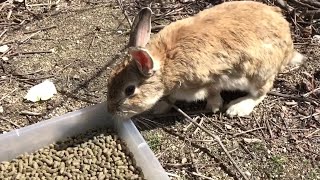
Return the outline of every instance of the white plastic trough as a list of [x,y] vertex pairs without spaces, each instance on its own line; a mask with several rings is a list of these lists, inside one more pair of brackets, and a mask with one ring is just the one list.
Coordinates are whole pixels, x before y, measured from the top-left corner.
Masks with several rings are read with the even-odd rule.
[[82,109],[57,117],[47,120],[0,135],[0,161],[9,161],[26,152],[31,153],[41,148],[57,141],[65,139],[65,138],[83,133],[91,129],[95,129],[101,127],[108,127],[113,128],[126,143],[128,147],[133,154],[138,166],[142,169],[145,178],[149,180],[169,180],[168,176],[150,148],[131,120],[125,121],[114,121],[107,112],[107,107],[105,102]]

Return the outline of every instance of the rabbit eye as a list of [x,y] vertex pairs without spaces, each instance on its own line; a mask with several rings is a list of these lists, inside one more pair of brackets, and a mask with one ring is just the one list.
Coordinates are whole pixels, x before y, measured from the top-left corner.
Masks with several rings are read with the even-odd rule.
[[125,90],[125,94],[126,96],[130,96],[134,94],[135,90],[135,86],[133,85],[128,86]]

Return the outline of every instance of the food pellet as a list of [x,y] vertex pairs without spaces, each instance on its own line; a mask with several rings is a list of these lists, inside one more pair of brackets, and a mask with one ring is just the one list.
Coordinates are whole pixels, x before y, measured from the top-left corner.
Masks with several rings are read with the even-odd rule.
[[55,143],[41,149],[31,154],[23,154],[8,162],[6,161],[0,163],[0,179],[55,179],[59,180],[66,179],[137,179],[141,180],[144,179],[141,169],[136,165],[132,154],[123,142],[114,132],[107,129],[99,129],[101,130],[88,131],[87,133],[77,136],[68,138],[64,141]]

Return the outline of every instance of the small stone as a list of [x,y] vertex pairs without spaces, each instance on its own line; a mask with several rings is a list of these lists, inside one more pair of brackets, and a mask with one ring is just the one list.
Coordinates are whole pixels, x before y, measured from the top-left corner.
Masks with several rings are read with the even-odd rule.
[[271,154],[271,150],[268,149],[267,152],[267,154]]
[[227,124],[225,124],[225,128],[229,130],[233,129],[232,128],[232,126]]
[[243,172],[249,177],[251,176],[251,173],[248,171]]
[[3,107],[1,105],[0,107],[0,113],[1,115],[4,111]]
[[320,44],[320,35],[315,35],[313,36],[311,42],[312,40],[312,43],[316,44]]
[[181,163],[184,164],[187,162],[187,158],[182,158],[182,159]]
[[3,53],[7,51],[8,49],[9,51],[9,46],[7,45],[3,45],[1,46],[0,47],[0,53]]
[[76,74],[77,75],[72,76],[74,77],[72,78],[77,80],[80,79],[80,76]]
[[282,152],[286,153],[287,151],[287,150],[284,146],[282,149]]
[[3,57],[2,58],[3,61],[8,61],[9,59],[9,58],[5,56]]
[[301,147],[300,146],[296,148],[302,153],[304,153],[306,151]]

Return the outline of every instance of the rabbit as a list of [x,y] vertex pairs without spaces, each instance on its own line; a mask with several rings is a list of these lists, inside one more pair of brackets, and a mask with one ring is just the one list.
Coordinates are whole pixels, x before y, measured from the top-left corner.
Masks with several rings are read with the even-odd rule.
[[301,65],[306,57],[294,49],[289,24],[283,16],[280,8],[253,1],[234,1],[223,3],[201,11],[193,16],[173,22],[165,27],[151,38],[151,24],[152,10],[147,7],[141,9],[135,18],[131,31],[126,58],[114,68],[108,80],[107,106],[110,113],[119,118],[129,118],[147,111],[151,111],[156,114],[168,112],[171,108],[167,101],[173,103],[179,100],[190,102],[202,100],[207,100],[206,108],[215,113],[223,108],[223,100],[220,94],[221,90],[238,90],[248,92],[246,96],[235,99],[226,105],[226,115],[231,117],[238,116],[249,116],[256,106],[263,101],[267,94],[272,88],[275,77],[288,65]]

